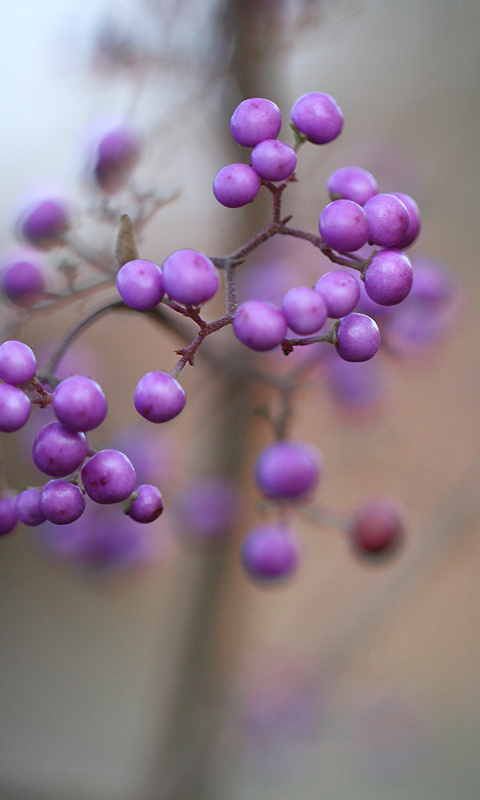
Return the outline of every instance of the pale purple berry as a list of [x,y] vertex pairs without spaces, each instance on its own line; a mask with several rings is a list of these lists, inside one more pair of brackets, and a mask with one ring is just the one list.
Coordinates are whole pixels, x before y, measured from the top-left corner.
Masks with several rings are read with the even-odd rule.
[[376,194],[365,203],[364,208],[368,221],[369,232],[368,239],[372,244],[379,245],[383,247],[397,247],[405,235],[409,225],[409,214],[406,205],[394,194]]
[[81,479],[87,495],[95,502],[102,504],[109,504],[126,500],[134,490],[136,481],[136,474],[132,463],[124,453],[113,449],[105,449],[97,452],[86,461],[81,470]]
[[173,252],[163,263],[162,274],[163,287],[170,299],[188,306],[197,306],[212,298],[215,294],[219,286],[219,278],[218,273],[213,263],[207,256],[200,252],[192,249],[184,249]]
[[79,486],[65,479],[53,479],[45,484],[41,492],[41,509],[48,521],[57,525],[70,524],[80,517],[85,509],[85,497]]
[[246,301],[239,306],[233,320],[233,329],[237,339],[252,350],[259,351],[269,351],[277,347],[285,338],[287,330],[287,325],[284,315],[279,309],[264,301],[252,299]]
[[114,193],[120,191],[126,184],[132,171],[138,162],[141,154],[141,142],[138,133],[128,125],[123,124],[103,134],[101,138],[92,146],[91,171],[93,179],[102,190],[107,193]]
[[66,429],[74,431],[89,431],[101,424],[105,418],[107,411],[107,402],[103,391],[99,384],[89,377],[82,375],[73,375],[60,382],[56,387],[52,395],[52,405],[57,418]]
[[151,523],[160,516],[164,508],[162,496],[159,490],[156,486],[149,484],[143,484],[134,489],[133,499],[127,501],[127,508],[126,513],[134,520],[141,523]]
[[36,359],[34,354],[29,346],[20,341],[10,340],[0,344],[0,379],[6,382],[17,386],[28,382],[34,377],[36,370]]
[[408,194],[397,192],[392,192],[392,194],[403,202],[407,209],[409,217],[409,223],[406,231],[404,235],[396,245],[396,248],[403,249],[411,245],[419,235],[421,227],[421,222],[419,209],[415,200]]
[[258,488],[266,497],[279,500],[305,498],[315,489],[320,479],[322,470],[322,457],[318,450],[311,444],[292,440],[281,440],[273,443],[264,449],[258,456],[255,466],[255,481]]
[[12,303],[21,307],[28,307],[34,304],[40,297],[44,291],[46,284],[43,266],[37,261],[33,259],[21,258],[11,260],[4,265],[0,274],[0,285],[2,290],[5,295]]
[[249,165],[242,163],[232,163],[221,168],[215,176],[213,183],[213,192],[217,201],[228,208],[239,208],[253,201],[259,192],[260,186],[260,178],[258,173]]
[[336,349],[341,358],[347,361],[358,362],[368,360],[374,356],[380,345],[380,334],[377,323],[370,317],[366,315],[354,312],[342,318],[338,324]]
[[36,488],[30,488],[19,493],[16,499],[16,513],[19,522],[29,526],[36,526],[44,522],[46,518],[41,506],[41,491]]
[[8,534],[16,527],[18,520],[16,512],[16,498],[14,494],[10,493],[7,493],[0,496],[0,536]]
[[319,279],[315,285],[315,291],[321,295],[325,302],[327,308],[328,316],[335,319],[343,317],[351,313],[355,309],[360,298],[360,286],[358,280],[354,275],[343,270],[333,270],[326,273]]
[[262,582],[277,582],[290,576],[296,569],[299,559],[299,548],[297,540],[292,530],[283,525],[271,523],[261,525],[255,528],[245,537],[241,550],[241,558],[242,564],[248,575],[255,580]]
[[282,312],[289,327],[293,332],[302,336],[312,334],[322,328],[328,316],[327,306],[324,299],[320,293],[309,287],[301,286],[297,286],[289,290],[286,294],[282,303]]
[[327,181],[327,187],[331,200],[342,199],[346,199],[351,200],[363,206],[369,198],[378,193],[378,185],[374,176],[369,172],[361,167],[351,166],[347,166],[338,169],[331,173]]
[[18,387],[8,383],[0,383],[0,431],[8,433],[19,430],[25,425],[29,418],[31,410],[31,404],[27,395]]
[[150,422],[159,423],[168,421],[174,418],[183,410],[186,400],[185,392],[177,380],[163,370],[146,373],[139,381],[134,392],[134,406],[138,413]]
[[297,162],[297,156],[293,148],[276,139],[267,139],[256,145],[251,154],[251,164],[253,168],[262,179],[270,181],[281,181],[285,180],[291,176],[295,170]]
[[51,422],[42,428],[33,443],[32,456],[36,467],[45,474],[54,477],[65,477],[79,468],[85,458],[88,448],[87,440],[84,433],[67,430],[60,422]]
[[254,147],[260,142],[266,139],[275,139],[279,134],[282,122],[281,111],[273,101],[263,98],[250,98],[241,102],[232,114],[230,128],[232,136],[238,144],[249,147]]
[[369,236],[369,227],[366,213],[358,203],[347,199],[339,199],[331,202],[322,211],[319,220],[319,231],[324,241],[329,247],[342,252],[350,252],[358,250],[366,244]]
[[364,278],[366,293],[373,301],[379,304],[389,306],[398,304],[406,298],[411,290],[413,279],[413,270],[410,260],[402,251],[395,249],[385,249],[375,254],[372,258],[365,271]]
[[310,142],[321,145],[331,142],[339,135],[343,127],[343,115],[337,103],[331,95],[321,92],[313,92],[302,95],[295,103],[291,112],[291,118],[298,131],[305,135]]
[[152,309],[161,302],[164,292],[161,268],[156,263],[147,260],[135,259],[124,264],[117,273],[116,280],[117,289],[124,303],[131,308],[138,311],[146,311]]
[[55,198],[47,198],[33,203],[23,212],[18,223],[21,233],[26,240],[37,247],[48,249],[56,245],[62,244],[62,238],[71,226],[70,212],[65,201]]

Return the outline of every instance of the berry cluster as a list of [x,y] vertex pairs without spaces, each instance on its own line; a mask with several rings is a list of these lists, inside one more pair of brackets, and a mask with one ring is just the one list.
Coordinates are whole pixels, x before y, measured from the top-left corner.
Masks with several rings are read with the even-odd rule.
[[[272,219],[251,240],[227,256],[210,256],[193,249],[178,249],[158,264],[138,257],[134,235],[163,201],[137,195],[137,218],[114,212],[113,195],[121,199],[141,154],[141,139],[129,127],[116,127],[95,140],[88,155],[88,179],[103,195],[102,211],[121,224],[115,260],[88,258],[116,287],[117,297],[75,324],[43,369],[37,369],[36,356],[28,345],[12,339],[0,345],[0,432],[20,431],[28,421],[32,405],[51,406],[56,419],[45,424],[33,440],[32,463],[48,480],[42,487],[28,487],[17,493],[4,487],[0,501],[0,534],[11,532],[18,522],[35,527],[47,521],[57,526],[74,523],[87,511],[90,501],[101,506],[123,504],[124,513],[137,523],[152,523],[163,511],[162,493],[154,484],[138,482],[135,466],[123,450],[110,447],[96,451],[91,448],[86,435],[104,422],[108,404],[102,386],[85,374],[73,374],[61,380],[56,375],[60,359],[87,326],[112,308],[148,314],[155,322],[187,339],[172,370],[158,368],[148,372],[137,383],[132,400],[135,411],[150,423],[166,423],[181,414],[187,400],[179,379],[185,365],[193,365],[200,348],[223,373],[266,384],[282,396],[282,412],[268,415],[275,440],[258,454],[253,478],[270,516],[246,535],[240,556],[246,572],[255,580],[276,581],[292,574],[299,560],[299,543],[291,517],[309,507],[323,475],[323,457],[312,444],[289,437],[292,392],[318,363],[318,347],[331,349],[334,364],[369,362],[377,352],[385,329],[387,341],[399,320],[394,310],[413,296],[403,328],[431,319],[430,335],[453,292],[435,265],[421,271],[417,286],[411,260],[404,251],[416,240],[421,227],[418,208],[411,196],[398,192],[381,193],[373,175],[361,167],[349,166],[335,170],[326,181],[329,200],[319,215],[318,234],[294,228],[282,213],[282,193],[295,182],[299,149],[307,142],[323,146],[338,137],[345,121],[337,102],[327,93],[314,92],[301,96],[291,108],[292,145],[279,141],[283,118],[277,105],[266,98],[251,98],[240,103],[231,117],[230,130],[237,145],[251,149],[250,163],[238,162],[221,167],[213,181],[213,194],[221,205],[234,210],[253,201],[262,188],[272,196]],[[17,229],[31,249],[5,263],[0,274],[0,285],[7,303],[32,311],[76,296],[80,288],[67,271],[68,291],[57,295],[50,293],[41,251],[68,247],[73,220],[69,207],[60,199],[46,196],[23,212]],[[247,258],[266,240],[283,236],[304,240],[330,260],[335,268],[319,276],[313,286],[299,285],[288,290],[278,306],[257,296],[237,303],[237,275]],[[379,496],[364,502],[351,518],[336,521],[346,531],[354,552],[373,559],[395,551],[404,534],[403,516],[395,502]],[[262,370],[261,362],[213,355],[207,337],[229,325],[245,350],[263,353],[279,350],[288,356],[297,348],[309,347],[313,357],[295,363],[295,369],[285,379]],[[203,305],[216,296],[222,285],[225,295],[224,314],[208,323],[202,315]],[[210,505],[220,509],[222,520],[228,516],[225,490],[216,487]],[[181,325],[184,317],[196,324],[198,333],[192,338]]]

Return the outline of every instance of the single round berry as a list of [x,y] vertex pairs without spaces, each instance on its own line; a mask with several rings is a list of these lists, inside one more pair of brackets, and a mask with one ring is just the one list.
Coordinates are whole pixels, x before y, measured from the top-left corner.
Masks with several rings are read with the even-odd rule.
[[73,375],[60,382],[56,387],[52,395],[52,405],[57,418],[66,429],[73,431],[89,431],[101,424],[105,418],[107,411],[107,402],[103,390],[97,382],[85,375]]
[[162,274],[163,287],[170,299],[188,306],[196,306],[207,301],[214,296],[219,286],[219,278],[218,273],[212,261],[205,255],[195,250],[189,249],[181,249],[168,256],[163,265]]
[[0,344],[0,379],[8,383],[15,385],[20,385],[29,381],[34,377],[36,370],[36,359],[34,354],[30,347],[22,342],[14,340],[10,340]]
[[29,526],[36,526],[44,522],[46,518],[41,506],[41,491],[36,488],[30,488],[19,493],[16,499],[16,513],[19,522]]
[[105,449],[97,452],[86,461],[81,470],[81,477],[84,488],[88,496],[95,502],[102,504],[109,504],[125,500],[130,496],[134,489],[136,481],[136,475],[133,465],[126,455],[115,449]]
[[64,201],[52,198],[47,198],[29,206],[22,215],[19,222],[19,228],[25,239],[35,246],[47,249],[51,247],[62,243],[62,238],[71,226],[70,213]]
[[254,147],[260,142],[266,139],[275,139],[279,134],[282,122],[281,111],[273,101],[263,98],[249,98],[240,103],[232,114],[230,125],[232,137],[238,144],[249,147]]
[[93,179],[102,190],[107,193],[114,193],[120,191],[126,184],[132,171],[138,162],[141,151],[141,143],[137,132],[127,125],[121,125],[103,134],[99,141],[94,144],[92,157],[91,172]]
[[41,492],[41,509],[48,521],[57,525],[70,524],[79,518],[83,513],[85,509],[85,498],[79,486],[65,479],[54,479],[46,483]]
[[321,277],[315,285],[315,291],[319,293],[324,300],[327,308],[328,316],[335,319],[343,317],[351,313],[355,308],[360,298],[360,286],[358,280],[354,275],[343,270],[332,270]]
[[338,324],[336,349],[341,358],[347,361],[357,362],[366,361],[373,357],[377,351],[380,345],[380,335],[378,327],[375,321],[370,317],[366,315],[354,312],[342,318]]
[[286,336],[287,324],[283,312],[267,302],[252,299],[246,301],[239,306],[233,320],[233,330],[238,340],[251,349],[257,351],[267,351],[272,350],[278,346]]
[[160,303],[164,295],[162,275],[160,267],[153,262],[147,260],[135,259],[124,264],[117,273],[116,282],[117,289],[123,301],[131,308],[138,311],[148,311]]
[[396,247],[406,234],[409,224],[409,214],[406,206],[399,198],[392,194],[376,194],[366,202],[364,207],[368,222],[369,232],[368,239],[370,243],[386,247]]
[[149,484],[143,484],[134,489],[133,500],[128,500],[126,513],[134,520],[141,523],[148,523],[152,522],[160,516],[164,507],[161,493],[156,486]]
[[361,167],[351,166],[346,166],[338,169],[331,173],[327,181],[327,187],[331,200],[342,199],[352,200],[362,206],[373,196],[378,193],[378,185],[374,176],[369,172]]
[[37,262],[32,259],[28,259],[19,258],[8,262],[2,269],[0,276],[0,285],[2,290],[5,295],[12,303],[21,307],[28,307],[34,304],[39,298],[45,290],[46,283],[42,266]]
[[16,510],[16,498],[14,494],[8,493],[0,496],[0,537],[9,533],[15,528],[18,521]]
[[297,286],[288,291],[283,300],[282,305],[282,312],[288,325],[293,332],[303,336],[311,334],[321,329],[327,318],[328,314],[327,307],[324,299],[320,293],[309,287],[301,286]]
[[403,202],[407,209],[409,217],[409,223],[406,231],[403,237],[397,242],[396,247],[399,249],[405,249],[413,243],[419,235],[421,227],[421,222],[419,209],[415,200],[408,194],[397,192],[392,192],[392,194]]
[[365,502],[355,513],[348,530],[348,536],[351,544],[356,554],[365,559],[373,561],[385,558],[393,554],[403,541],[405,530],[404,514],[397,504],[388,497],[381,496]]
[[351,252],[359,249],[366,244],[369,236],[369,228],[367,216],[362,206],[352,200],[344,199],[331,201],[322,211],[319,220],[319,231],[324,241],[329,247],[342,252]]
[[138,382],[134,392],[134,406],[138,413],[150,422],[159,423],[168,421],[174,418],[183,410],[186,400],[185,392],[177,380],[164,371],[156,371],[145,374]]
[[413,270],[410,260],[402,251],[394,249],[386,249],[375,254],[367,267],[364,275],[365,289],[369,297],[376,303],[389,306],[398,304],[406,298],[411,290],[413,279]]
[[264,524],[255,528],[245,537],[241,551],[241,560],[244,568],[249,576],[255,580],[268,582],[279,581],[288,577],[295,571],[299,560],[299,548],[296,538],[291,530],[285,526],[277,524]]
[[239,208],[253,201],[259,192],[260,186],[260,177],[253,167],[243,163],[232,163],[221,168],[215,176],[213,183],[213,192],[218,202],[229,208]]
[[19,388],[7,383],[0,383],[0,431],[8,433],[19,430],[25,425],[29,418],[31,410],[31,404],[27,395]]
[[256,145],[251,154],[251,164],[256,173],[264,180],[273,181],[281,181],[285,180],[291,176],[295,170],[297,163],[297,156],[293,148],[276,139],[267,139]]
[[306,497],[315,489],[321,477],[322,465],[322,459],[318,450],[310,444],[297,441],[282,440],[273,443],[264,449],[258,457],[255,466],[255,481],[258,488],[266,497],[273,499],[297,499]]
[[291,112],[291,118],[298,131],[305,135],[310,142],[321,145],[333,141],[340,133],[343,126],[343,114],[333,97],[326,93],[318,92],[303,94],[295,103]]
[[65,477],[79,468],[87,453],[88,445],[85,433],[67,430],[60,422],[51,422],[42,428],[33,442],[32,455],[35,466],[41,471],[51,477]]

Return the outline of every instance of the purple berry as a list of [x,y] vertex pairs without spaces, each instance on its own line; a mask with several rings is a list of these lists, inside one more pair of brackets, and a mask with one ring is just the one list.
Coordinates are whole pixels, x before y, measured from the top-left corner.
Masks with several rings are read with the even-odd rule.
[[249,165],[242,163],[232,163],[221,168],[215,176],[213,183],[213,192],[218,202],[229,208],[239,208],[253,201],[259,192],[260,186],[260,178],[258,173]]
[[36,467],[45,474],[55,478],[67,476],[80,467],[87,453],[88,445],[85,433],[67,430],[60,422],[52,422],[44,426],[33,442],[32,455]]
[[44,522],[46,518],[41,506],[41,493],[39,489],[31,488],[23,491],[19,493],[16,499],[16,513],[19,522],[29,526],[36,526]]
[[159,423],[168,421],[174,418],[183,410],[186,400],[185,392],[177,380],[163,370],[145,374],[138,382],[134,392],[134,406],[138,413],[150,422]]
[[0,379],[6,382],[17,386],[28,382],[34,377],[36,370],[36,359],[34,354],[30,347],[22,342],[14,340],[4,342],[0,346]]
[[13,303],[21,307],[28,307],[34,304],[40,297],[44,291],[46,285],[43,268],[39,262],[32,259],[20,258],[10,261],[4,265],[0,274],[0,282],[1,288],[6,297]]
[[283,300],[282,307],[282,311],[288,325],[293,332],[302,336],[312,334],[322,328],[328,316],[327,307],[324,299],[320,293],[309,287],[301,286],[297,286],[288,291]]
[[374,356],[380,345],[380,335],[378,327],[375,321],[370,317],[366,315],[358,313],[351,313],[340,320],[337,330],[337,341],[336,348],[339,355],[346,361],[358,362],[368,360]]
[[89,377],[82,375],[73,375],[60,382],[55,389],[52,395],[52,404],[56,417],[66,429],[73,431],[89,431],[101,424],[105,418],[107,411],[107,402],[103,391],[99,384]]
[[240,103],[232,114],[230,125],[231,134],[235,141],[241,145],[249,147],[254,147],[260,142],[266,139],[275,139],[279,134],[282,122],[281,112],[278,107],[273,101],[263,98],[249,98]]
[[8,383],[0,383],[0,431],[9,433],[19,430],[25,425],[29,418],[31,410],[31,404],[27,395],[19,388]]
[[239,306],[233,320],[233,327],[235,335],[243,344],[255,351],[267,351],[272,350],[280,344],[286,336],[287,324],[284,316],[281,311],[270,304],[263,301],[253,299],[246,301]]
[[136,483],[136,475],[133,465],[126,455],[117,450],[107,449],[96,453],[87,460],[81,469],[81,478],[85,491],[92,500],[100,504],[108,504],[122,501],[127,499],[133,491]]
[[403,202],[407,209],[409,217],[409,223],[406,231],[404,235],[396,245],[397,249],[404,249],[411,245],[416,239],[420,233],[421,223],[419,209],[415,200],[408,194],[397,192],[392,192],[392,194]]
[[277,524],[264,524],[255,528],[245,537],[241,551],[241,560],[244,568],[249,576],[255,580],[268,582],[279,581],[288,577],[295,571],[299,558],[299,548],[296,538],[293,533],[288,527]]
[[367,560],[378,560],[392,555],[397,549],[403,540],[405,532],[404,514],[399,506],[388,497],[380,496],[367,501],[354,513],[348,532],[349,540],[356,554]]
[[163,263],[162,274],[163,287],[170,299],[188,306],[196,306],[205,302],[214,296],[219,286],[219,278],[218,273],[212,261],[205,255],[195,250],[189,249],[184,249],[173,252]]
[[324,241],[329,247],[342,252],[351,252],[359,249],[366,244],[369,236],[369,228],[367,216],[362,206],[350,200],[339,199],[331,202],[323,209],[319,219],[319,231]]
[[392,194],[376,194],[365,203],[364,209],[367,216],[369,229],[368,241],[372,243],[384,247],[397,247],[405,235],[409,225],[409,214],[406,206],[399,198]]
[[365,289],[369,297],[376,303],[388,306],[398,304],[406,298],[411,290],[413,279],[413,270],[410,260],[402,251],[394,249],[386,249],[375,254],[367,267],[364,275]]
[[321,477],[322,465],[321,455],[316,448],[309,444],[301,442],[288,440],[282,440],[273,443],[263,450],[258,457],[255,466],[255,479],[258,489],[267,497],[273,499],[294,499],[303,498],[311,493],[316,487]]
[[352,166],[347,166],[335,170],[329,177],[327,181],[327,187],[331,200],[342,199],[352,200],[362,206],[373,196],[378,193],[378,185],[376,180],[372,174],[363,168]]
[[126,184],[133,169],[139,161],[141,150],[141,142],[137,132],[127,125],[121,125],[103,134],[99,141],[95,143],[93,150],[91,172],[93,179],[105,193],[114,193],[120,191]]
[[85,499],[80,487],[65,479],[53,479],[44,486],[41,492],[41,509],[48,521],[57,525],[70,524],[80,517],[85,509]]
[[65,201],[53,198],[47,198],[30,205],[22,214],[19,223],[20,230],[25,239],[35,246],[47,249],[62,243],[62,238],[71,226],[70,214]]
[[16,495],[9,493],[0,496],[0,537],[9,533],[15,528],[18,521],[16,510]]
[[313,92],[301,96],[295,103],[291,112],[291,118],[298,131],[305,135],[309,141],[315,144],[325,144],[335,139],[341,132],[343,125],[343,115],[336,101],[329,94],[320,92]]
[[351,313],[355,308],[360,298],[360,286],[358,280],[354,275],[343,270],[333,270],[326,273],[319,279],[315,285],[315,291],[321,295],[325,302],[327,308],[328,316],[335,319],[343,317]]
[[251,154],[251,164],[253,168],[262,179],[270,181],[281,181],[285,180],[291,176],[295,170],[297,162],[297,156],[293,148],[276,139],[267,139],[256,145]]
[[160,303],[164,295],[161,267],[148,260],[135,259],[124,264],[117,273],[116,282],[117,289],[123,301],[131,308],[138,311],[148,311]]
[[135,489],[133,494],[134,500],[127,500],[127,509],[126,513],[134,520],[141,523],[151,523],[161,515],[164,507],[162,497],[160,491],[156,486],[149,484],[142,484]]

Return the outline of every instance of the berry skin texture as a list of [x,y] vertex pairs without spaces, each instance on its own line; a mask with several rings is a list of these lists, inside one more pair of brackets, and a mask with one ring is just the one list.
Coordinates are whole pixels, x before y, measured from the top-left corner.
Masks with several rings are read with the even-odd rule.
[[299,546],[293,533],[289,528],[276,524],[265,524],[255,528],[245,537],[241,551],[241,560],[244,568],[249,576],[256,581],[268,583],[281,581],[291,576],[298,564],[299,558]]
[[126,455],[117,450],[107,449],[96,453],[86,461],[81,470],[81,477],[84,488],[88,496],[95,502],[102,504],[109,504],[123,501],[127,499],[133,491],[136,483],[136,475],[133,465]]
[[3,268],[0,274],[0,283],[2,291],[11,303],[23,308],[27,308],[35,304],[45,289],[46,283],[42,267],[34,261],[20,258],[7,263]]
[[254,200],[258,193],[260,188],[260,178],[258,173],[249,165],[242,163],[234,163],[225,166],[218,171],[213,182],[213,192],[217,201],[227,208],[238,208],[246,205]]
[[257,458],[254,474],[257,487],[265,496],[271,499],[282,500],[302,499],[309,495],[316,487],[320,479],[322,470],[322,460],[319,452],[310,444],[297,441],[282,440],[273,443],[264,449]]
[[333,270],[326,273],[319,279],[315,285],[315,291],[321,295],[325,302],[327,308],[328,316],[335,319],[343,317],[351,313],[355,308],[360,298],[360,286],[355,276],[343,270]]
[[335,170],[329,177],[327,181],[327,187],[331,200],[340,199],[349,199],[363,206],[369,198],[378,193],[378,185],[374,176],[369,172],[363,168],[352,166],[347,166]]
[[60,422],[52,422],[44,426],[33,442],[32,455],[35,466],[43,473],[55,478],[67,476],[80,467],[87,453],[88,445],[84,432],[76,432],[67,430]]
[[160,303],[164,295],[162,275],[160,267],[153,262],[147,260],[135,259],[124,264],[117,273],[116,280],[117,289],[123,301],[131,308],[138,311],[148,311]]
[[365,203],[364,209],[368,219],[369,233],[368,239],[370,243],[386,247],[398,247],[407,232],[410,218],[406,205],[397,197],[392,194],[376,194]]
[[274,181],[281,181],[285,180],[291,176],[295,170],[297,163],[297,156],[293,148],[276,139],[267,139],[256,145],[251,154],[251,163],[253,168],[263,180]]
[[148,523],[152,522],[160,516],[163,511],[164,506],[161,494],[156,486],[149,484],[142,484],[135,489],[133,497],[135,499],[127,501],[127,509],[126,513],[134,520],[141,523]]
[[235,335],[244,345],[255,351],[263,352],[275,349],[285,338],[287,330],[287,324],[284,316],[280,310],[266,302],[252,299],[246,301],[239,306],[233,320],[233,327]]
[[15,528],[18,521],[16,510],[16,497],[12,494],[5,494],[0,497],[0,537],[9,533]]
[[18,386],[29,381],[34,377],[36,370],[36,359],[34,354],[30,347],[22,342],[14,340],[10,340],[3,343],[0,347],[0,379],[8,383]]
[[354,312],[342,318],[338,324],[336,349],[341,358],[346,361],[357,362],[366,361],[373,357],[377,351],[380,345],[380,333],[376,322],[370,317],[366,315]]
[[0,384],[0,431],[8,433],[18,431],[25,425],[29,418],[31,410],[31,404],[29,399],[25,393],[19,388],[8,383]]
[[134,392],[134,406],[138,413],[150,422],[157,423],[167,422],[176,417],[184,408],[186,401],[185,393],[178,381],[167,373],[162,371],[146,373],[138,382]]
[[320,92],[313,92],[301,96],[292,107],[291,116],[292,121],[300,133],[304,134],[310,142],[321,145],[331,142],[340,134],[343,127],[343,115],[336,101],[329,94]]
[[85,498],[80,488],[76,485],[65,479],[54,479],[46,483],[41,492],[41,508],[47,520],[52,523],[58,525],[69,524],[73,522],[81,516],[85,509]]
[[56,417],[65,428],[72,431],[88,431],[94,429],[103,422],[107,413],[107,402],[102,388],[91,378],[81,375],[74,375],[65,379],[58,384],[52,395],[52,404]]
[[250,98],[241,102],[233,112],[230,123],[230,129],[233,138],[238,144],[249,147],[254,147],[260,142],[266,139],[275,139],[279,134],[282,122],[281,111],[273,101],[263,98]]
[[353,516],[348,532],[348,537],[354,552],[364,560],[373,562],[377,562],[387,558],[393,554],[403,542],[405,531],[404,515],[398,504],[387,497],[381,496],[369,500],[360,507]]
[[402,251],[394,249],[387,249],[374,254],[364,274],[365,289],[370,299],[379,304],[389,306],[398,304],[407,297],[411,289],[413,281],[413,270],[410,260]]
[[369,225],[365,211],[359,204],[347,199],[339,199],[331,202],[322,211],[319,220],[319,231],[324,241],[329,247],[342,252],[351,252],[359,249],[365,245],[369,237]]
[[181,249],[168,256],[163,265],[162,272],[163,287],[170,299],[188,306],[197,306],[212,298],[215,294],[219,286],[219,278],[218,273],[212,261],[205,255],[198,251],[191,249]]

